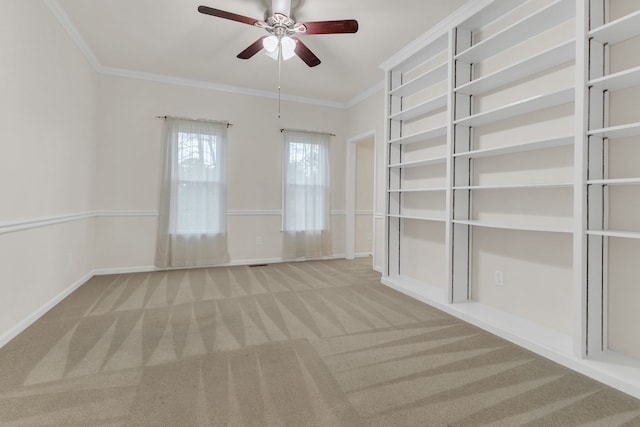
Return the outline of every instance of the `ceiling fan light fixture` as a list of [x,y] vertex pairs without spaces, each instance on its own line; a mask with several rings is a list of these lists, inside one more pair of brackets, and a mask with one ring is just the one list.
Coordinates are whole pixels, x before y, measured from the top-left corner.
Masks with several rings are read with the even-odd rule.
[[277,54],[278,46],[278,39],[276,36],[272,35],[263,39],[263,46],[268,54],[275,53]]
[[295,56],[295,53],[296,41],[291,38],[287,36],[283,36],[281,40],[282,56],[284,60],[290,59],[291,57]]
[[295,51],[296,45],[296,41],[290,37],[286,36],[281,37],[280,40],[274,34],[263,39],[263,45],[266,51],[266,55],[274,59],[274,60],[278,60],[279,52],[282,48],[282,59],[285,60],[289,59],[296,55]]

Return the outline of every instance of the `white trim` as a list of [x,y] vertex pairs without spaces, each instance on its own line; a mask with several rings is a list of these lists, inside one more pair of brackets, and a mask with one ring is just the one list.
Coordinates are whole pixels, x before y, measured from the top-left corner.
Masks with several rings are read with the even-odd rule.
[[[353,259],[355,256],[355,215],[373,215],[373,210],[366,214],[361,211],[356,211],[356,202],[355,198],[356,186],[356,154],[357,144],[367,141],[372,139],[374,152],[373,165],[373,206],[376,206],[377,202],[377,130],[373,129],[352,137],[347,140],[346,166],[346,180],[345,203],[346,210],[345,235],[345,247],[347,259]],[[373,226],[372,234],[373,236],[372,247],[376,248],[375,233],[375,226]]]
[[385,89],[384,80],[371,87],[362,93],[346,103],[343,108],[351,108],[355,106],[374,95],[381,91]]
[[95,211],[94,214],[95,217],[143,217],[158,216],[160,211],[154,210],[102,210],[100,211]]
[[[198,80],[189,79],[173,76],[157,74],[106,66],[100,63],[98,59],[69,17],[64,9],[57,0],[45,0],[45,4],[50,8],[53,14],[91,65],[99,74],[115,76],[180,86],[193,87],[203,89],[275,99],[279,98],[277,92],[265,91]],[[349,109],[373,95],[385,87],[382,81],[371,87],[347,102],[340,102],[285,94],[281,95],[282,100],[339,109]]]
[[[95,218],[136,217],[157,217],[160,213],[156,210],[100,210],[85,212],[50,216],[17,221],[0,222],[0,235],[37,228],[80,220]],[[226,212],[228,216],[281,216],[283,211],[277,210],[230,210]],[[339,210],[330,212],[334,215],[345,215],[345,211]],[[360,214],[369,214],[365,212]]]
[[374,213],[374,219],[377,220],[384,220],[385,218],[385,214],[383,213]]
[[[113,67],[99,66],[98,70],[101,74],[141,80],[173,85],[191,87],[208,90],[212,90],[231,93],[274,99],[278,98],[278,92],[265,91],[223,84],[183,78],[181,77],[150,73]],[[287,101],[321,106],[333,108],[344,109],[348,108],[348,104],[338,102],[318,99],[285,94],[283,92],[281,99]]]
[[373,253],[369,252],[356,252],[355,254],[355,258],[363,258],[372,257],[373,255]]
[[336,216],[342,216],[346,215],[346,211],[344,210],[332,210],[331,213],[331,215]]
[[4,222],[0,223],[0,235],[15,232],[75,221],[101,217],[142,217],[157,216],[159,211],[151,210],[104,210],[100,211],[92,211],[36,218],[24,220]]
[[392,277],[384,277],[381,282],[385,285],[473,325],[485,330],[566,367],[640,399],[640,369],[635,361],[612,352],[608,352],[591,359],[585,359],[573,354],[573,341],[572,337],[483,304],[474,302],[459,304],[447,304],[441,296],[442,289],[437,288],[436,292],[430,292],[424,284],[418,287],[399,282]]
[[100,71],[101,65],[97,58],[68,16],[57,0],[45,0],[45,4],[49,7],[53,14],[67,32],[72,40],[76,45],[91,65],[96,71]]
[[[72,293],[95,276],[103,275],[141,273],[163,271],[173,269],[162,269],[155,266],[131,266],[129,267],[105,268],[97,268],[90,271],[74,282],[68,287],[56,295],[46,303],[5,332],[0,335],[0,349],[17,336]],[[212,266],[209,267],[222,267],[261,264],[267,264],[302,261],[321,260],[344,259],[344,254],[335,254],[319,258],[299,259],[292,260],[280,258],[235,260],[228,263]],[[200,267],[186,267],[183,269],[194,268],[202,268]]]
[[411,57],[418,51],[437,39],[448,33],[449,29],[457,26],[470,16],[484,8],[495,0],[479,0],[466,3],[434,26],[428,31],[401,49],[394,55],[378,66],[385,71],[390,70]]
[[35,322],[55,306],[86,282],[93,277],[94,273],[90,272],[83,276],[32,313],[5,332],[0,335],[0,348],[1,348]]
[[364,210],[362,211],[356,211],[353,213],[357,216],[374,216],[374,212],[370,210]]
[[227,216],[282,216],[282,211],[280,210],[227,210]]
[[29,219],[25,220],[0,223],[0,235],[42,227],[59,224],[75,221],[93,218],[96,214],[92,212],[87,212],[83,213],[77,213]]

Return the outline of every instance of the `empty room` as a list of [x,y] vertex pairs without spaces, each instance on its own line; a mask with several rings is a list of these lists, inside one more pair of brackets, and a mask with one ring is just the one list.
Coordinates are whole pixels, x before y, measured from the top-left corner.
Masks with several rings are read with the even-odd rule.
[[640,2],[633,0],[165,0],[0,0],[0,195],[0,426],[296,426],[640,426]]

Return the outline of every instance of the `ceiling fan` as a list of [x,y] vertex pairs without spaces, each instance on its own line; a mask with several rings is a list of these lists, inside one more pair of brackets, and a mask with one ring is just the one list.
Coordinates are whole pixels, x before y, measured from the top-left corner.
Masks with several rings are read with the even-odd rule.
[[206,6],[199,6],[197,10],[201,13],[262,28],[269,34],[257,40],[236,56],[241,59],[249,59],[264,48],[269,56],[277,60],[285,60],[296,55],[310,67],[318,66],[322,61],[295,35],[302,34],[322,34],[355,33],[358,29],[358,23],[355,19],[341,20],[308,22],[298,23],[291,17],[291,0],[272,0],[271,16],[267,17],[265,21],[260,20]]

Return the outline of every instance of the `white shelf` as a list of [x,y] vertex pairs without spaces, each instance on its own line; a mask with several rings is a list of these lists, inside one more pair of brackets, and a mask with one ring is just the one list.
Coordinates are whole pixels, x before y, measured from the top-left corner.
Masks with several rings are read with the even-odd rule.
[[522,115],[533,112],[574,101],[575,93],[574,87],[559,91],[548,94],[535,96],[501,107],[488,111],[472,115],[468,117],[456,120],[453,124],[465,126],[479,126]]
[[520,4],[511,0],[494,0],[489,7],[484,8],[477,13],[470,17],[460,24],[459,28],[465,29],[473,32],[482,28],[519,6]]
[[402,215],[388,214],[388,217],[402,219],[419,221],[436,222],[445,222],[447,221],[443,218],[439,217],[424,217],[408,215]]
[[587,183],[589,185],[597,185],[620,186],[625,186],[640,185],[640,178],[624,178],[620,179],[610,179],[588,180]]
[[573,17],[575,10],[575,2],[563,0],[558,0],[553,3],[529,16],[524,18],[490,37],[480,42],[455,56],[456,60],[469,63],[475,63],[505,50]]
[[408,144],[427,141],[447,134],[447,126],[442,126],[436,128],[430,129],[414,134],[402,137],[389,141],[389,143],[394,144]]
[[598,129],[593,129],[588,131],[588,136],[592,136],[604,138],[623,138],[635,136],[640,135],[640,123],[632,123],[623,125],[604,128]]
[[406,110],[401,111],[390,116],[388,119],[400,121],[409,121],[418,117],[423,116],[429,113],[443,108],[447,106],[447,95],[443,94],[428,100]]
[[609,230],[588,230],[585,232],[589,235],[608,237],[614,237],[634,239],[640,239],[640,232],[623,231]]
[[439,164],[443,164],[446,163],[446,157],[437,157],[439,158],[434,158],[415,161],[401,163],[388,165],[389,168],[409,168]]
[[469,95],[476,95],[488,92],[495,89],[520,80],[559,65],[575,61],[575,40],[571,40],[561,44],[487,75],[471,81],[455,89],[456,92]]
[[495,223],[473,220],[453,220],[453,224],[461,224],[475,227],[479,227],[525,231],[560,233],[572,233],[573,231],[570,227],[552,226],[546,226],[530,224],[517,224],[499,223]]
[[434,187],[432,188],[408,189],[403,189],[387,190],[389,194],[390,193],[418,193],[439,192],[445,192],[447,189],[443,187]]
[[640,86],[640,67],[634,68],[588,81],[588,85],[596,89],[601,90],[615,91],[635,86]]
[[547,189],[570,188],[574,187],[572,183],[555,183],[551,184],[515,184],[493,185],[464,186],[453,187],[454,190],[516,190],[539,189]]
[[498,147],[453,154],[455,158],[480,158],[498,156],[545,149],[571,145],[574,141],[573,135],[563,136],[542,140],[531,141],[522,143]]
[[420,90],[447,78],[448,62],[439,65],[415,78],[390,91],[389,94],[396,96],[405,96],[413,94]]
[[622,41],[626,40],[635,36],[640,35],[640,10],[596,28],[592,30],[588,33],[588,36],[601,43],[615,44]]

